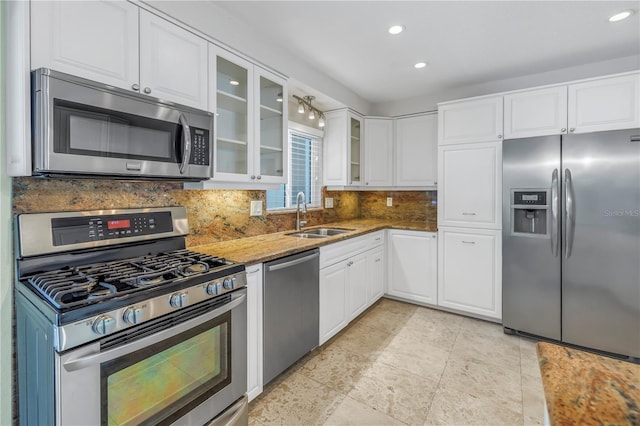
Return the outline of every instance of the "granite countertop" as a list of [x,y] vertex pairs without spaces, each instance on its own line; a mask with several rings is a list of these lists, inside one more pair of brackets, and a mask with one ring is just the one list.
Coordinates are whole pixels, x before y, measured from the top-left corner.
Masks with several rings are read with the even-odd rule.
[[537,351],[550,423],[552,425],[640,425],[640,365],[549,343],[537,343]]
[[396,229],[436,232],[436,228],[424,221],[397,221],[373,219],[356,219],[325,224],[318,226],[309,227],[309,229],[321,227],[326,228],[338,228],[349,229],[348,233],[322,238],[299,238],[286,235],[296,231],[292,230],[280,232],[190,247],[194,251],[220,256],[236,262],[244,263],[248,265],[260,263],[279,258],[339,241],[375,231],[389,228]]

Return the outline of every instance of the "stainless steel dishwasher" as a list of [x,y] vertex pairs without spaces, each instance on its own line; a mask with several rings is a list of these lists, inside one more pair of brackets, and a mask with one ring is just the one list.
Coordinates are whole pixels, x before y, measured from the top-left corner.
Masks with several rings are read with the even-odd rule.
[[319,250],[315,249],[265,263],[263,286],[263,339],[264,343],[263,362],[263,381],[265,385],[311,350],[318,346],[319,340]]

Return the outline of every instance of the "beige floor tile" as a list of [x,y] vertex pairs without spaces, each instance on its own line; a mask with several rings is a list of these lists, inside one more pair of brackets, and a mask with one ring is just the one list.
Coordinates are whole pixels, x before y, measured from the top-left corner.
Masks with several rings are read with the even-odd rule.
[[539,378],[541,373],[540,374],[539,364],[536,351],[536,341],[530,340],[524,338],[520,338],[520,344],[521,364],[522,374],[537,377]]
[[271,425],[275,424],[286,425],[320,424],[324,423],[346,396],[329,387],[298,373],[294,373],[251,404],[250,409],[250,416],[264,425]]
[[520,339],[516,336],[511,336],[504,333],[502,325],[497,323],[492,322],[468,317],[461,317],[463,318],[460,325],[463,330],[476,334],[492,337],[509,337],[515,339]]
[[393,337],[391,333],[367,326],[361,323],[357,323],[352,325],[337,338],[330,343],[330,344],[353,353],[367,357],[371,360],[375,360],[384,350]]
[[416,305],[383,297],[374,305],[372,309],[379,309],[384,310],[401,313],[412,313],[420,308]]
[[449,357],[449,351],[430,345],[419,340],[406,338],[400,335],[396,335],[377,359],[378,362],[404,370],[412,374],[428,379],[437,383],[440,380]]
[[419,319],[431,321],[434,321],[444,326],[452,328],[459,328],[464,320],[464,317],[459,315],[436,309],[429,308],[425,307],[418,307],[413,316],[414,319]]
[[539,375],[535,377],[524,374],[522,376],[523,413],[525,424],[530,425],[542,425],[544,417],[544,392],[541,379]]
[[458,326],[448,323],[446,319],[437,319],[425,318],[419,315],[414,314],[396,334],[405,338],[417,340],[439,348],[449,350],[453,347],[455,340],[460,328]]
[[324,424],[330,426],[363,425],[369,426],[378,425],[396,425],[405,424],[375,409],[347,396]]
[[503,368],[475,358],[458,358],[451,356],[448,361],[440,383],[441,389],[463,392],[476,397],[492,401],[499,406],[518,412],[522,412],[522,386],[520,372]]
[[424,424],[434,394],[437,387],[437,383],[417,376],[400,369],[376,362],[367,371],[348,396],[403,422],[410,424]]
[[412,315],[415,310],[405,309],[392,310],[388,309],[384,306],[377,305],[356,320],[357,324],[365,325],[378,330],[394,333],[405,324]]
[[502,335],[491,336],[484,334],[478,334],[462,329],[457,336],[455,343],[452,349],[452,357],[461,358],[465,358],[472,357],[490,364],[513,370],[519,373],[521,368],[521,361],[518,337]]
[[367,358],[342,349],[335,345],[331,345],[306,362],[298,372],[306,376],[346,394],[353,388],[355,384],[362,376],[372,362]]
[[511,426],[515,425],[519,425],[523,423],[522,414],[518,411],[512,410],[496,404],[485,397],[481,397],[464,392],[448,389],[438,389],[430,409],[425,425],[507,425]]

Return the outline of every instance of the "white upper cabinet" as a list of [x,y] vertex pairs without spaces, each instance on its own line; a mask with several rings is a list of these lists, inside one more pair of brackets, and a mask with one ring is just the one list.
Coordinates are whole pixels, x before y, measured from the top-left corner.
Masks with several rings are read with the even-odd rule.
[[121,88],[130,90],[139,83],[138,7],[126,1],[107,1],[99,0],[90,2],[56,1],[31,1],[31,69],[44,67],[112,85]]
[[640,127],[640,72],[629,75],[599,79],[582,83],[570,84],[568,88],[569,97],[568,120],[569,133],[582,133]]
[[385,118],[364,118],[364,125],[364,182],[365,186],[393,186],[393,157],[394,135],[394,120]]
[[287,87],[284,79],[210,43],[209,48],[209,105],[215,107],[216,115],[214,180],[222,182],[235,182],[255,184],[287,183],[287,121],[285,112],[287,108]]
[[493,141],[502,140],[503,116],[503,96],[492,96],[478,99],[441,104],[438,109],[438,143],[442,145]]
[[140,10],[140,92],[159,98],[168,100],[203,110],[207,110],[207,41],[163,19],[144,10]]
[[437,114],[427,114],[422,115],[395,119],[395,186],[435,186],[437,182]]
[[287,121],[284,114],[288,111],[286,87],[286,80],[256,66],[254,70],[255,106],[254,116],[257,120],[255,126],[254,173],[257,180],[266,183],[286,183],[287,175]]
[[508,94],[504,96],[504,139],[563,134],[567,133],[567,90],[566,86],[555,87]]
[[501,225],[502,149],[501,142],[466,145],[444,146],[439,147],[439,161],[438,165],[439,185],[439,191],[438,226],[449,226],[500,229]]
[[361,168],[362,154],[363,117],[347,109],[327,112],[325,116],[325,131],[323,141],[323,181],[326,186],[357,186],[361,184],[362,166]]
[[207,110],[207,41],[127,1],[31,1],[31,69],[44,67],[200,109]]

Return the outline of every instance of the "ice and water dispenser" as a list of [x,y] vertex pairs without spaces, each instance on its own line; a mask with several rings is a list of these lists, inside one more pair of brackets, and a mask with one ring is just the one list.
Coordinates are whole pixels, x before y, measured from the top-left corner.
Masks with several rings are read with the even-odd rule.
[[511,234],[519,236],[544,237],[548,235],[549,222],[550,218],[550,209],[547,190],[511,190],[511,223],[512,225]]

